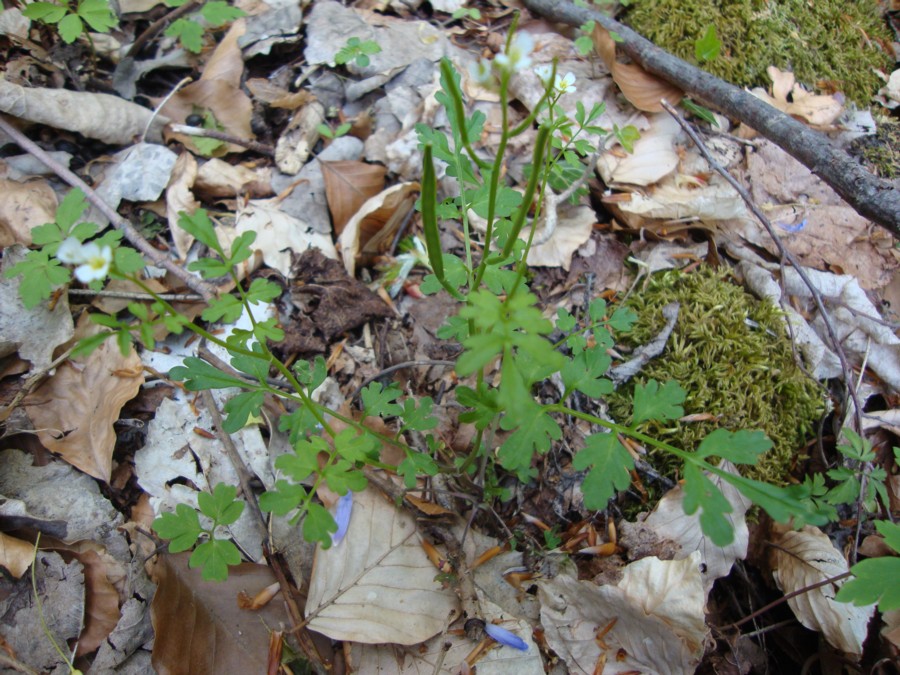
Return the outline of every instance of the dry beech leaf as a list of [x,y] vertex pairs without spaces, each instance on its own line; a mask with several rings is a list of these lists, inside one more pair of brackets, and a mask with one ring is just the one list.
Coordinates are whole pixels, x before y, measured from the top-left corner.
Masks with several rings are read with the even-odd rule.
[[185,259],[194,240],[193,236],[178,226],[179,214],[183,212],[193,214],[200,205],[192,193],[192,188],[198,173],[198,164],[192,153],[184,152],[179,156],[173,169],[169,185],[166,191],[167,216],[170,232],[180,259]]
[[194,185],[194,190],[204,198],[213,199],[232,197],[239,195],[255,198],[271,196],[273,192],[270,182],[271,174],[271,169],[254,169],[241,165],[233,165],[220,159],[214,158],[206,162],[199,168]]
[[436,570],[422,549],[421,537],[411,516],[396,508],[372,489],[354,494],[352,514],[346,535],[340,543],[328,549],[317,548],[306,607],[309,628],[333,639],[375,644],[392,643],[407,645],[423,642],[445,629],[458,612],[456,596],[435,581]]
[[[772,573],[778,587],[786,594],[806,588],[827,579],[848,572],[848,565],[842,554],[835,548],[828,536],[816,527],[806,526],[797,532],[782,526],[776,525],[773,532]],[[842,582],[836,582],[800,594],[787,601],[798,620],[808,629],[821,632],[830,645],[848,654],[861,656],[863,643],[866,638],[868,623],[874,612],[874,605],[859,607],[849,603],[835,602],[834,597]]]
[[683,97],[683,92],[666,81],[648,73],[637,64],[624,64],[616,60],[616,45],[609,32],[598,23],[593,28],[592,39],[595,48],[625,97],[635,108],[647,112],[664,112],[660,102],[664,99],[673,106],[677,105]]
[[[696,552],[682,561],[662,561],[655,557],[644,558],[628,565],[619,584],[600,586],[562,574],[552,580],[538,582],[542,622],[548,644],[566,663],[571,673],[593,673],[599,659],[607,658],[603,674],[646,672],[662,675],[680,675],[693,672],[702,657],[707,633],[704,616],[705,596],[699,570],[700,554]],[[597,632],[613,624],[602,638],[602,647],[596,639]]]
[[633,153],[626,153],[618,147],[615,151],[606,151],[598,158],[597,168],[605,184],[609,185],[615,183],[645,186],[654,184],[678,168],[679,156],[675,146],[682,133],[677,121],[667,114],[659,114],[651,117],[650,128],[641,132],[641,136],[634,144]]
[[256,100],[275,108],[294,110],[307,104],[314,99],[314,95],[304,88],[294,93],[263,78],[250,78],[244,83]]
[[[657,532],[660,539],[674,540],[681,548],[675,559],[685,558],[695,551],[699,551],[701,556],[701,573],[706,594],[710,591],[715,580],[728,575],[735,561],[746,557],[750,534],[744,517],[751,503],[738,490],[717,475],[707,475],[709,479],[715,484],[732,506],[732,511],[728,516],[734,531],[734,539],[728,546],[720,547],[710,542],[702,532],[699,511],[691,515],[685,514],[683,506],[684,490],[680,484],[664,495],[654,510],[643,523]],[[739,473],[732,463],[723,461],[718,467],[733,473]]]
[[34,556],[34,546],[30,543],[0,532],[0,567],[4,568],[16,578],[21,578],[30,566]]
[[70,91],[61,89],[25,88],[0,78],[0,111],[23,120],[80,133],[89,138],[93,138],[112,145],[130,145],[136,137],[142,135],[153,120],[146,138],[149,142],[161,142],[161,129],[170,120],[161,116],[153,117],[153,111],[114,95]]
[[803,86],[795,82],[794,73],[787,71],[781,71],[777,67],[771,66],[766,69],[773,83],[771,96],[761,88],[752,89],[751,93],[776,108],[813,126],[828,126],[834,123],[843,111],[843,103],[832,95],[817,95],[807,91]]
[[384,189],[384,179],[386,171],[385,166],[359,161],[320,161],[324,180],[327,202],[331,215],[335,234],[340,235],[346,224],[359,210],[366,201],[378,194]]
[[348,274],[355,277],[355,267],[358,255],[363,252],[375,253],[381,244],[387,244],[399,225],[412,208],[420,186],[418,182],[408,182],[395,185],[367,200],[348,222],[339,238],[342,258]]
[[275,579],[267,566],[248,563],[229,568],[228,580],[212,583],[202,580],[200,570],[188,568],[189,554],[163,555],[153,574],[158,586],[151,605],[151,618],[155,634],[152,659],[153,666],[160,675],[180,673],[214,673],[218,675],[267,673],[269,630],[290,623],[282,602],[272,602],[258,611],[241,610],[238,606],[238,594],[243,591],[252,595],[271,584]]
[[85,611],[84,626],[78,642],[76,655],[90,654],[96,650],[116,627],[120,618],[119,605],[119,595],[107,575],[106,562],[94,551],[86,550],[75,554],[84,567],[85,589]]
[[579,206],[573,208],[561,209],[558,215],[559,219],[555,229],[549,239],[545,242],[532,246],[528,253],[527,262],[529,266],[561,267],[568,272],[574,253],[589,240],[596,220],[596,215],[592,208],[585,206]]
[[[144,380],[141,359],[131,347],[127,356],[122,355],[115,340],[108,339],[87,358],[68,361],[59,366],[54,375],[25,399],[25,410],[37,431],[40,441],[46,448],[83,472],[105,482],[109,482],[116,436],[113,426],[124,404],[136,396]],[[90,326],[81,337],[96,333],[100,326]]]
[[31,230],[35,227],[54,221],[58,203],[56,194],[47,182],[41,181],[22,182],[4,179],[0,179],[0,249],[16,243],[28,246],[32,243]]

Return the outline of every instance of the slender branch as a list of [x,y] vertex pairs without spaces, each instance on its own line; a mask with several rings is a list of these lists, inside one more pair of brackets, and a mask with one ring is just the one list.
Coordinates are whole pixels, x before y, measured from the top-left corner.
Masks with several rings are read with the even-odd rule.
[[619,45],[627,55],[649,72],[663,78],[690,94],[717,108],[727,115],[748,125],[779,146],[803,164],[830,186],[858,213],[900,237],[900,192],[889,183],[874,176],[826,137],[738,87],[730,84],[666,52],[626,26],[603,14],[584,7],[578,7],[567,0],[522,0],[528,9],[551,20],[577,26],[592,20],[621,37]]
[[269,157],[274,157],[276,149],[272,146],[252,140],[244,139],[216,130],[179,124],[172,124],[170,128],[172,132],[190,136],[208,138],[244,147]]
[[129,291],[117,291],[105,290],[95,291],[91,289],[74,289],[70,288],[67,293],[71,296],[94,297],[100,297],[141,301],[152,301],[159,298],[171,302],[203,302],[204,298],[197,294],[169,294],[163,293],[156,295],[146,293]]
[[89,186],[79,177],[67,168],[55,160],[46,152],[0,116],[0,129],[5,133],[24,150],[31,154],[72,187],[80,189],[88,200],[118,229],[122,231],[126,239],[155,265],[165,269],[181,279],[189,288],[202,296],[207,302],[217,297],[217,288],[189,272],[152,246],[129,221],[121,216],[111,207]]

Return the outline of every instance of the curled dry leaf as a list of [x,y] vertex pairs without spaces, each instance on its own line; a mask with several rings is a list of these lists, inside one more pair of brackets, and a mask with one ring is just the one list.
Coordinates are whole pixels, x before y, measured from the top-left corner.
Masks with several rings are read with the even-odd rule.
[[169,230],[174,242],[179,258],[185,259],[194,240],[193,236],[178,226],[179,214],[183,212],[193,214],[200,205],[192,193],[192,188],[198,174],[198,163],[192,154],[185,152],[179,156],[173,169],[170,183],[166,191],[166,201]]
[[215,199],[231,197],[242,195],[254,198],[266,197],[272,195],[272,188],[270,182],[271,169],[252,169],[243,165],[234,165],[219,159],[214,158],[206,162],[199,168],[194,185],[194,190],[207,199]]
[[153,111],[113,95],[44,88],[25,88],[0,78],[0,111],[23,120],[80,133],[108,144],[123,145],[132,143],[135,137],[141,136],[150,125],[147,140],[153,142],[162,142],[161,129],[170,120],[160,116],[153,118]]
[[[141,360],[132,347],[124,357],[115,340],[107,340],[88,357],[65,362],[57,368],[55,374],[24,400],[25,410],[37,431],[41,443],[49,450],[60,455],[65,461],[91,476],[109,483],[116,437],[113,426],[124,404],[136,396],[144,380]],[[101,327],[90,325],[80,337],[95,334]]]
[[384,180],[386,168],[381,165],[352,160],[346,161],[321,162],[327,200],[332,219],[335,234],[340,235],[348,221],[355,215],[366,201],[378,194],[384,189]]
[[[848,565],[842,554],[835,548],[828,536],[816,527],[806,526],[797,532],[782,526],[776,525],[773,532],[772,573],[778,587],[787,594],[803,589],[830,578],[848,572]],[[835,602],[834,597],[842,582],[835,582],[800,594],[788,600],[788,604],[798,619],[805,627],[822,633],[830,645],[848,654],[857,656],[862,654],[862,646],[867,634],[867,625],[874,612],[874,605],[858,607],[848,603]]]
[[766,69],[773,83],[771,96],[761,88],[752,89],[751,94],[793,117],[805,122],[813,126],[827,126],[833,124],[843,112],[843,102],[839,100],[838,95],[818,95],[810,93],[801,85],[795,82],[794,73],[787,71],[781,71],[777,67],[771,66]]
[[395,185],[367,200],[347,223],[339,239],[343,261],[348,274],[354,276],[358,256],[363,253],[376,254],[382,247],[386,248],[400,224],[411,210],[420,187],[419,183],[411,182]]
[[683,97],[683,92],[666,81],[648,73],[637,64],[624,64],[616,60],[616,45],[608,31],[598,23],[593,27],[592,40],[595,48],[627,100],[638,109],[647,112],[664,112],[660,102],[663,98],[672,105],[677,105]]
[[654,184],[674,171],[678,167],[679,157],[675,145],[682,133],[677,121],[667,114],[659,114],[651,117],[649,129],[641,132],[641,136],[634,144],[633,152],[629,154],[620,149],[605,152],[597,161],[597,168],[606,185],[617,183],[645,186]]
[[527,262],[530,266],[561,267],[568,271],[570,267],[574,253],[589,240],[596,220],[596,213],[590,208],[584,205],[559,211],[557,224],[550,238],[545,242],[532,246],[528,253]]
[[310,628],[334,639],[374,644],[393,643],[407,645],[420,643],[443,631],[458,612],[456,596],[435,581],[436,570],[421,547],[421,536],[412,518],[377,494],[371,489],[355,494],[352,514],[346,535],[341,544],[325,550],[317,548],[306,608]]

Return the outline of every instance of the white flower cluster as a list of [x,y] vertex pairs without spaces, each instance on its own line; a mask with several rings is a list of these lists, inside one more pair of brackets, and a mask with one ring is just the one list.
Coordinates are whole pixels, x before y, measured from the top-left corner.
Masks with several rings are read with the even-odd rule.
[[[558,95],[573,93],[577,90],[575,83],[575,77],[573,73],[569,72],[563,77],[556,73],[553,84],[553,92]],[[546,87],[550,87],[550,80],[553,75],[553,69],[551,65],[543,65],[535,67],[535,72]]]
[[[502,77],[528,68],[532,64],[531,54],[534,48],[534,39],[528,32],[516,32],[507,50],[497,55],[493,60],[482,59],[470,69],[472,77],[479,85],[491,89],[496,89],[499,81]],[[556,75],[552,84],[552,90],[555,95],[562,95],[576,92],[575,77],[570,71],[563,77]],[[554,69],[549,65],[535,66],[535,72],[547,88],[551,86],[550,80]]]
[[69,237],[61,243],[56,253],[57,259],[66,264],[78,265],[73,272],[78,281],[85,283],[103,279],[107,276],[112,259],[112,250],[110,246],[100,247],[97,243],[90,242],[82,244],[76,237]]

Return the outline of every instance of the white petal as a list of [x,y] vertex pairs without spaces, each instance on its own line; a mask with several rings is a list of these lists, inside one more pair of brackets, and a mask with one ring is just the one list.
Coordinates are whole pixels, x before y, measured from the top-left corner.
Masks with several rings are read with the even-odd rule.
[[61,243],[58,248],[56,254],[57,259],[66,264],[79,264],[85,261],[85,257],[83,251],[82,244],[74,237],[69,237]]

